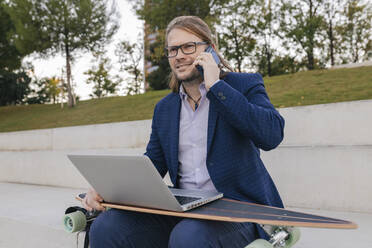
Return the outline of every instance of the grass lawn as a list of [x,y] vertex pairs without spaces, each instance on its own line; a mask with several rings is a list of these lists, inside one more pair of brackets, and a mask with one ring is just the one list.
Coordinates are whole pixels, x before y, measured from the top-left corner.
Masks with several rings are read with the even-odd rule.
[[[153,110],[154,106],[159,100],[170,92],[170,90],[164,90],[160,91],[151,91],[141,95],[112,97],[82,101],[78,103],[76,107],[70,109],[67,107],[61,109],[60,104],[52,104],[21,106],[12,106],[0,107],[0,132],[4,132],[70,126],[117,122],[148,119],[152,118]],[[360,68],[307,71],[294,74],[277,76],[264,79],[266,88],[270,98],[275,107],[286,107],[318,104],[347,101],[368,99],[372,99],[372,67],[358,67]]]
[[293,74],[277,76],[263,79],[270,98],[275,107],[285,107],[321,104],[348,101],[362,100],[367,99],[372,99],[372,66],[367,67],[363,67],[346,69],[320,70],[301,72]]

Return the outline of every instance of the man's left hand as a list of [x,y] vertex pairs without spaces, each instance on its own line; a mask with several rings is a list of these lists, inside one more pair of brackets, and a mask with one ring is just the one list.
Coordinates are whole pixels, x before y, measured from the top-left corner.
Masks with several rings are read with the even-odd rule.
[[219,80],[220,70],[214,59],[212,54],[207,52],[202,52],[195,60],[193,64],[194,66],[199,65],[203,67],[204,79],[205,84],[207,91],[211,87]]

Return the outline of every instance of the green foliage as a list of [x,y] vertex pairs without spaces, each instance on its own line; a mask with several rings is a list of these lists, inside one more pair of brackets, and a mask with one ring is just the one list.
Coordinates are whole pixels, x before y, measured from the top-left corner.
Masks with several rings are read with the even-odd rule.
[[159,62],[155,65],[159,66],[158,69],[148,75],[147,80],[149,81],[150,87],[154,90],[159,90],[168,88],[169,78],[171,71],[171,70],[169,66],[168,59],[164,59]]
[[98,52],[93,55],[98,62],[98,67],[94,66],[86,72],[84,74],[88,75],[87,84],[94,84],[93,89],[93,94],[90,96],[99,98],[107,96],[107,95],[116,93],[119,82],[114,82],[114,80],[110,77],[109,72],[111,68],[110,64],[110,60],[106,57],[103,52]]
[[35,80],[32,84],[33,88],[30,94],[27,98],[27,103],[30,104],[56,103],[58,95],[61,93],[61,79],[60,79],[56,77],[53,77],[49,78],[44,78],[40,80]]
[[31,91],[30,87],[31,79],[24,70],[17,72],[11,72],[2,70],[4,71],[0,71],[0,106],[11,105],[17,105],[26,103],[27,96]]
[[114,19],[115,12],[108,13],[107,8],[107,1],[101,0],[82,0],[78,1],[72,0],[61,1],[57,0],[9,0],[9,4],[7,11],[16,25],[16,31],[12,37],[15,41],[18,49],[27,54],[35,52],[48,56],[66,52],[66,47],[70,55],[74,55],[74,52],[81,51],[95,51],[116,32],[118,27]]
[[277,42],[278,38],[279,21],[280,13],[280,5],[278,5],[276,1],[268,0],[257,0],[257,9],[256,19],[257,23],[254,27],[255,35],[257,40],[256,53],[256,57],[254,61],[258,62],[258,70],[263,73],[263,75],[273,76],[274,75],[278,75],[278,68],[273,68],[273,57],[277,61],[286,60],[285,58],[290,56],[285,54],[283,59],[280,58],[280,52],[274,48],[273,43]]
[[15,42],[17,49],[23,53],[28,54],[35,52],[43,56],[51,56],[62,52],[66,58],[66,68],[69,102],[69,106],[74,106],[73,91],[71,84],[71,62],[79,51],[94,51],[98,50],[109,41],[118,28],[116,17],[117,17],[114,7],[110,10],[107,9],[108,4],[108,0],[67,0],[63,1],[57,0],[8,0],[9,4],[6,10],[15,24],[15,31],[11,37]]
[[323,17],[319,12],[324,0],[310,0],[306,1],[300,0],[293,1],[287,0],[282,0],[281,17],[281,25],[280,25],[283,36],[289,38],[298,48],[297,52],[306,54],[306,68],[310,70],[317,68],[315,54],[315,49],[324,46],[321,42],[322,31]]
[[7,12],[6,12],[4,7],[5,5],[5,0],[0,0],[0,70],[5,70],[12,71],[16,69],[20,68],[21,64],[22,57],[21,53],[17,50],[14,43],[8,38],[11,33],[15,30],[14,24]]
[[173,19],[178,16],[185,15],[193,15],[198,16],[204,20],[209,24],[211,24],[215,22],[217,16],[219,16],[221,8],[224,4],[228,2],[227,0],[160,0],[153,1],[147,0],[135,0],[134,7],[139,17],[144,20],[150,25],[151,30],[165,30],[169,22]]
[[121,66],[121,70],[128,72],[131,77],[126,79],[127,85],[126,89],[128,94],[139,94],[140,92],[142,82],[143,78],[142,75],[143,73],[141,68],[141,64],[143,56],[143,48],[140,39],[138,39],[137,43],[130,44],[128,41],[123,41],[116,45],[116,53],[119,58],[119,62]]
[[226,5],[222,13],[224,17],[221,21],[219,28],[221,31],[219,37],[219,45],[226,58],[231,62],[236,64],[237,69],[240,73],[247,62],[243,62],[248,58],[253,56],[252,50],[253,51],[257,42],[255,38],[253,24],[256,19],[257,15],[252,7],[256,4],[256,0],[235,0]]
[[338,27],[338,31],[343,34],[342,35],[343,50],[348,52],[344,52],[343,60],[345,61],[360,62],[365,54],[372,49],[372,38],[371,34],[372,30],[372,7],[365,4],[361,4],[360,1],[352,0],[348,0],[346,6],[344,7],[343,14],[345,18],[345,23],[341,26]]
[[168,59],[164,54],[165,34],[164,29],[163,32],[158,32],[158,37],[157,41],[153,43],[148,45],[149,47],[149,53],[146,53],[145,57],[146,61],[151,61],[152,66],[157,69],[148,74],[146,79],[149,83],[150,87],[155,90],[159,90],[168,88],[168,84],[169,80],[168,76],[170,75],[171,71],[169,64]]
[[284,74],[295,73],[299,71],[303,65],[297,61],[296,61],[294,57],[287,56],[282,57],[280,56],[275,56],[270,63],[270,68],[271,72],[269,73],[267,64],[268,64],[266,56],[259,56],[260,59],[258,65],[258,71],[261,75],[266,76],[272,76]]

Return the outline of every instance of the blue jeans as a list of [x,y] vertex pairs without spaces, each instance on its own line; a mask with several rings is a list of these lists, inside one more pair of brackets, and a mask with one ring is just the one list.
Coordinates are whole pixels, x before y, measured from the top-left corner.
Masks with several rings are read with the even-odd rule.
[[174,248],[191,247],[195,248],[200,247],[232,247],[243,248],[258,237],[257,229],[255,225],[251,223],[239,223],[215,221],[183,218],[118,210],[111,209],[100,214],[93,223],[90,230],[90,244],[91,248],[100,248],[137,247],[141,248],[152,247],[167,247]]

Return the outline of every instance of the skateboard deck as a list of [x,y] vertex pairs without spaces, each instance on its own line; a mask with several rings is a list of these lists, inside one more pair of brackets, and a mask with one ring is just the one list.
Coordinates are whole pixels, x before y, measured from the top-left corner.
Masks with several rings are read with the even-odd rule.
[[[185,212],[179,212],[142,207],[103,202],[101,205],[107,209],[111,208],[139,212],[155,214],[208,220],[232,222],[250,222],[262,225],[270,237],[269,241],[261,239],[255,240],[244,248],[291,248],[300,238],[300,231],[297,227],[327,228],[344,229],[356,229],[358,225],[350,221],[299,212],[268,206],[234,200],[226,198],[222,198]],[[66,214],[64,218],[64,224],[66,231],[71,232],[82,231],[89,222],[93,221],[99,213],[94,212],[90,213],[85,210],[78,210],[74,212],[66,210]],[[75,198],[80,201],[85,197],[85,194],[80,194]]]
[[[132,211],[156,214],[201,219],[231,222],[251,222],[264,225],[287,226],[322,228],[351,229],[356,229],[357,225],[352,222],[344,220],[303,213],[284,209],[251,203],[234,200],[226,198],[222,198],[199,207],[185,212],[178,212],[172,211],[125,205],[109,203],[102,203],[102,207]],[[76,197],[78,200],[82,200],[81,195]]]

